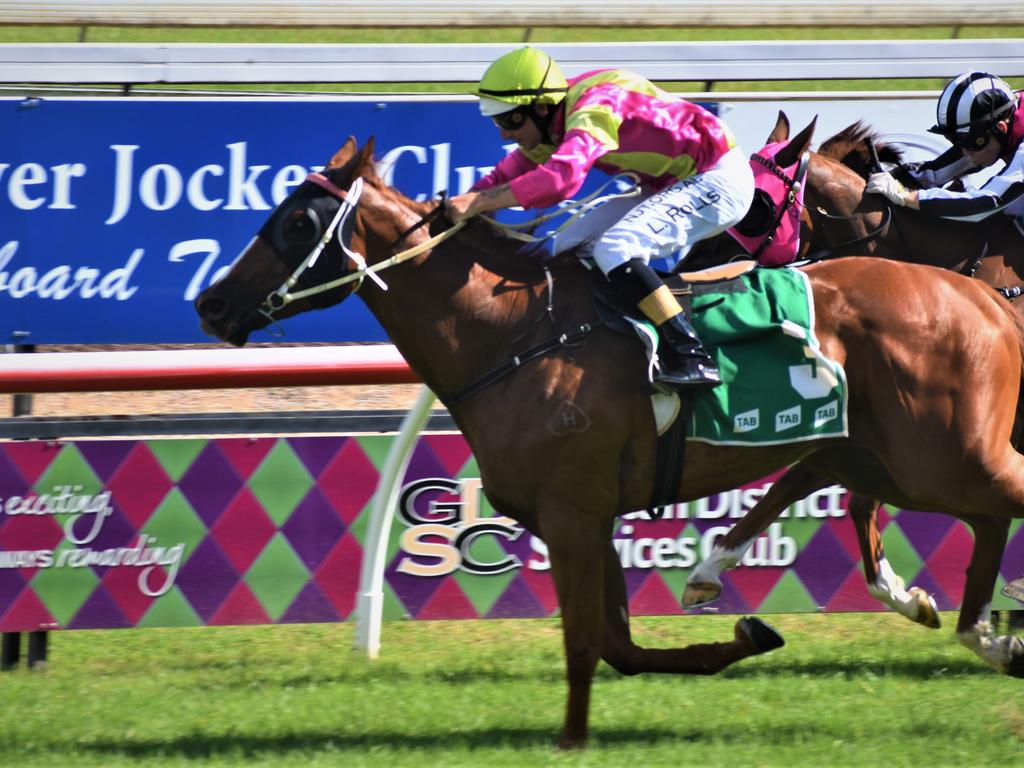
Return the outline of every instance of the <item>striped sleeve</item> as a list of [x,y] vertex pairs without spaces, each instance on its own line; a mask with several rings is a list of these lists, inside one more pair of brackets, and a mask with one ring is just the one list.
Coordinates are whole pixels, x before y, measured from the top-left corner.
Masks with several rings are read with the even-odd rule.
[[959,192],[939,188],[922,190],[918,193],[920,210],[925,213],[946,218],[968,221],[980,221],[1004,210],[1024,198],[1024,181],[1019,174],[1006,176],[1002,173],[993,177],[979,189],[970,189]]

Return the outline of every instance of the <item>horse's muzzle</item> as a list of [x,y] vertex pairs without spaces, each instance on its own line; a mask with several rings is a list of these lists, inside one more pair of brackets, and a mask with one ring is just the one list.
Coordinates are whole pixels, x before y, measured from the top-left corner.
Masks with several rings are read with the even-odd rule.
[[231,306],[229,301],[226,297],[212,293],[209,289],[198,296],[194,305],[200,320],[200,328],[205,333],[235,346],[243,346],[248,340],[249,333],[239,322],[231,320]]

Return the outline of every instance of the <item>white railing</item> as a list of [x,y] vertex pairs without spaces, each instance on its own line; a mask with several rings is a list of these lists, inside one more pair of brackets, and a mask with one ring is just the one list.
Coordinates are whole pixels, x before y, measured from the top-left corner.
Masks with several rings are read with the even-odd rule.
[[619,0],[564,0],[554,3],[538,0],[519,0],[514,3],[483,3],[478,0],[272,0],[152,0],[67,0],[58,3],[39,0],[0,1],[0,24],[192,26],[456,27],[573,27],[590,26],[653,27],[867,26],[918,26],[1017,25],[1024,23],[1024,5],[1018,0],[979,0],[969,3],[958,0],[855,0],[851,3],[826,0],[670,0],[624,3]]
[[[154,84],[159,83],[341,83],[476,82],[496,57],[518,44],[408,45],[371,44],[359,45],[295,44],[260,45],[236,44],[67,44],[0,44],[0,83]],[[968,69],[981,69],[1005,77],[1024,76],[1024,40],[1019,39],[965,40],[567,43],[543,45],[570,76],[598,67],[621,66],[658,81],[751,81],[910,78],[950,78]]]
[[417,383],[419,379],[393,345],[353,345],[349,346],[281,347],[274,348],[64,352],[0,355],[0,394],[170,390]]

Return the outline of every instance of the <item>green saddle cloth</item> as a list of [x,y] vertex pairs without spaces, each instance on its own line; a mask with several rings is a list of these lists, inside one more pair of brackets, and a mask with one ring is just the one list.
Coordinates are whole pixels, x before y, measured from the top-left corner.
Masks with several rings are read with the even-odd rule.
[[814,310],[809,281],[803,271],[787,268],[757,269],[734,280],[703,290],[693,298],[693,323],[698,335],[716,360],[722,376],[722,384],[710,390],[702,390],[693,398],[693,415],[689,427],[688,438],[723,445],[770,445],[847,435],[847,385],[842,365],[823,356],[814,333]]

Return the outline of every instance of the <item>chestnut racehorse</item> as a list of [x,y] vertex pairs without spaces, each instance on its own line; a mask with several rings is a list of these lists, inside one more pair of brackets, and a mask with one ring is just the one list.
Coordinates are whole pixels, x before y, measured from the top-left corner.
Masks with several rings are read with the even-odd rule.
[[[876,132],[857,122],[822,143],[817,152],[809,152],[815,125],[814,121],[790,141],[790,125],[782,111],[765,145],[784,144],[773,160],[781,168],[791,167],[804,152],[810,153],[804,184],[804,204],[801,214],[801,258],[819,259],[861,253],[902,261],[930,264],[973,276],[1013,296],[1024,284],[1024,238],[1007,216],[995,216],[984,222],[957,221],[927,216],[915,210],[891,207],[883,197],[863,194],[867,176],[882,163],[897,167],[903,159],[899,149],[879,141]],[[877,517],[879,501],[853,493],[847,510],[857,533],[868,590],[873,596],[913,621],[932,628],[941,626],[934,600],[921,588],[907,586],[885,558]],[[777,517],[788,504],[806,496],[805,483],[796,481],[803,472],[795,470],[793,476],[780,479],[778,492],[755,506],[716,546],[703,563],[692,572],[682,603],[689,608],[713,602],[721,592],[720,572],[738,563],[738,557]],[[725,234],[696,244],[686,260],[687,268],[705,266],[747,256],[735,240]]]
[[[592,677],[600,658],[622,673],[656,672],[712,674],[739,660],[780,646],[781,638],[757,619],[741,619],[727,642],[658,649],[641,648],[631,641],[624,574],[611,540],[615,516],[647,507],[654,478],[656,436],[644,350],[636,339],[618,334],[597,320],[586,270],[574,259],[556,261],[547,270],[517,254],[520,244],[477,218],[441,242],[422,222],[437,219],[437,202],[414,202],[384,183],[374,170],[372,140],[360,149],[351,137],[327,164],[323,174],[313,174],[279,205],[227,275],[196,298],[203,329],[232,345],[244,345],[252,332],[285,317],[336,303],[357,292],[421,379],[446,403],[477,459],[486,496],[498,513],[513,518],[546,542],[561,612],[569,694],[560,745],[573,748],[585,744]],[[847,367],[849,437],[763,447],[718,446],[690,441],[676,498],[683,502],[730,489],[797,462],[870,495],[916,508],[933,508],[974,522],[977,538],[969,569],[961,621],[963,633],[976,638],[972,648],[1005,673],[1024,676],[1024,649],[1015,637],[993,638],[983,619],[1011,519],[1024,516],[1024,459],[1009,442],[1022,371],[1022,328],[989,287],[946,270],[854,257],[807,267],[815,314],[814,329],[822,352]]]

